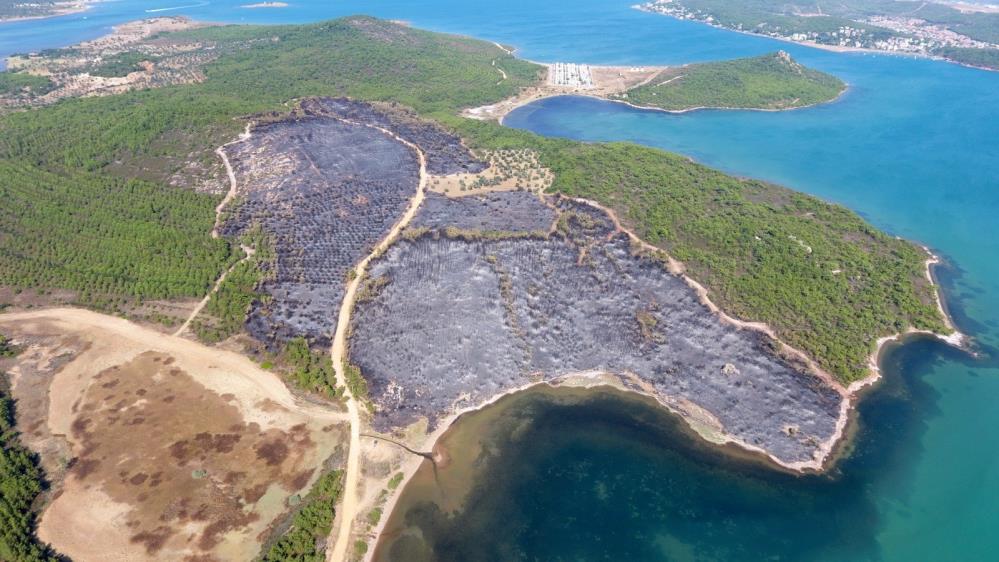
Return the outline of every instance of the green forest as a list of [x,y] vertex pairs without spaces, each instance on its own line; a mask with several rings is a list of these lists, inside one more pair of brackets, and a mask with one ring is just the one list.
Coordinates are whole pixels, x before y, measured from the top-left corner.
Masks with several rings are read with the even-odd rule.
[[940,50],[937,54],[950,60],[963,64],[982,68],[993,69],[999,69],[999,49],[984,49],[966,48],[948,47]]
[[[36,455],[19,443],[19,435],[15,427],[15,404],[9,393],[7,375],[0,371],[0,560],[12,562],[31,562],[54,561],[58,559],[50,548],[36,539],[34,533],[36,518],[34,503],[46,484]],[[13,355],[14,351],[4,337],[0,335],[0,357]]]
[[23,72],[9,72],[0,72],[0,95],[12,94],[31,97],[43,95],[53,89],[54,85],[50,79],[46,77],[33,75]]
[[143,69],[142,62],[156,62],[158,57],[153,57],[144,53],[135,51],[128,51],[111,56],[94,66],[89,72],[94,76],[109,77],[122,77],[127,75],[132,72],[138,71]]
[[331,530],[335,515],[335,507],[342,490],[343,471],[335,470],[322,475],[302,502],[300,508],[293,518],[292,526],[271,547],[261,559],[265,562],[325,562],[325,549],[317,548],[317,544],[328,536]]
[[664,70],[647,83],[612,98],[625,100],[633,104],[670,110],[684,110],[703,107],[762,109],[783,109],[808,106],[833,100],[845,90],[845,84],[835,77],[800,65],[784,52],[777,52],[761,56],[726,61],[695,64]]

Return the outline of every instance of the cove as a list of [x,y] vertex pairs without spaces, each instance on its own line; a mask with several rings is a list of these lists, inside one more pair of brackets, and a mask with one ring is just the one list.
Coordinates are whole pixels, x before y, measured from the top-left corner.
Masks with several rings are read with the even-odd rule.
[[[589,389],[536,387],[504,398],[482,410],[462,416],[437,445],[450,460],[438,467],[426,460],[408,484],[387,525],[374,560],[760,560],[874,560],[907,558],[878,540],[886,525],[880,506],[885,502],[904,502],[916,484],[904,461],[918,454],[931,420],[939,416],[940,392],[925,381],[926,370],[940,354],[961,362],[961,355],[926,337],[889,350],[882,363],[892,374],[883,386],[860,405],[858,437],[847,458],[827,474],[802,476],[780,472],[758,460],[733,455],[697,440],[684,423],[647,400],[608,388]],[[953,544],[947,554],[957,559],[976,559],[987,553],[970,544],[956,551]]]

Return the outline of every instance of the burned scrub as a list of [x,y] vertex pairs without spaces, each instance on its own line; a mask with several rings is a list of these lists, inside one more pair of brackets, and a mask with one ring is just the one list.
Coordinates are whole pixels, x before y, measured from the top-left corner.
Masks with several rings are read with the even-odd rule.
[[310,98],[300,102],[300,111],[306,116],[330,116],[369,124],[389,130],[403,139],[418,146],[425,156],[428,173],[434,175],[444,175],[456,173],[478,173],[486,168],[487,164],[476,159],[462,143],[460,138],[434,123],[421,119],[410,111],[399,107],[382,106],[376,107],[369,103],[341,98]]
[[417,228],[440,229],[451,227],[465,230],[519,232],[547,232],[555,220],[555,211],[541,202],[536,194],[528,192],[498,192],[475,196],[452,198],[435,193],[428,193],[412,225]]
[[349,272],[388,231],[403,213],[419,182],[419,162],[413,150],[377,129],[327,117],[301,117],[254,127],[250,138],[225,148],[235,174],[241,202],[223,226],[221,234],[235,239],[257,224],[272,238],[276,257],[259,290],[268,297],[253,305],[247,320],[247,329],[255,338],[271,344],[302,335],[321,345],[329,344]]
[[632,375],[664,402],[712,427],[788,462],[813,460],[820,445],[835,433],[841,396],[822,382],[773,355],[768,337],[721,322],[682,279],[667,272],[657,260],[633,255],[627,235],[615,234],[605,215],[588,207],[563,202],[557,233],[550,238],[483,240],[455,239],[437,234],[401,241],[371,266],[369,282],[378,282],[379,291],[357,307],[350,346],[351,361],[362,369],[379,410],[373,423],[384,430],[426,416],[433,421],[461,406],[475,405],[492,396],[537,380],[550,380],[573,373],[595,371]]

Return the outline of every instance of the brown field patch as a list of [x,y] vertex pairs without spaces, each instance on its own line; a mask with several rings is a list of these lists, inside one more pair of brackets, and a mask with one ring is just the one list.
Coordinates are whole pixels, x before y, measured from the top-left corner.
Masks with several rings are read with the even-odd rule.
[[[154,332],[119,319],[72,309],[0,315],[0,330],[29,345],[14,367],[15,395],[20,401],[19,422],[30,422],[38,436],[63,441],[65,475],[39,523],[39,536],[75,560],[216,560],[253,559],[274,523],[288,510],[288,497],[305,493],[344,437],[343,413],[296,401],[277,377],[236,354]],[[58,466],[59,459],[49,459],[49,465]]]
[[539,163],[537,154],[528,148],[515,150],[483,150],[476,155],[490,164],[484,171],[476,173],[460,173],[438,176],[430,176],[428,186],[430,191],[454,197],[481,194],[490,192],[523,190],[541,192],[550,187],[554,179],[553,173]]

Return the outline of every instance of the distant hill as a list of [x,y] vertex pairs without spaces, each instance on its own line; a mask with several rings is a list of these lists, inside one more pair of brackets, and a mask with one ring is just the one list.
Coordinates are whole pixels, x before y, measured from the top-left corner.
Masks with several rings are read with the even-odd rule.
[[614,98],[638,105],[671,110],[686,110],[705,107],[759,109],[784,109],[808,106],[833,100],[846,88],[845,84],[836,77],[808,68],[796,62],[784,50],[757,57],[688,65],[664,70],[648,82]]

